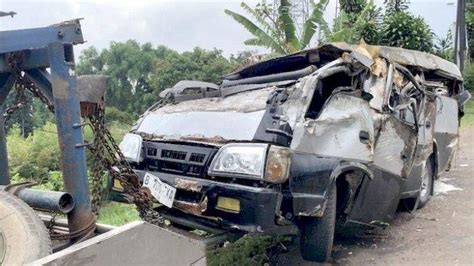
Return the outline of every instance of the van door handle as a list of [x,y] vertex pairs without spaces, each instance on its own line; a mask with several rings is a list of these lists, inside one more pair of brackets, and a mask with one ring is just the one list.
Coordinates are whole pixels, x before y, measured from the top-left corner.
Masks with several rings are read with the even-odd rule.
[[368,144],[370,139],[370,136],[368,132],[366,131],[360,131],[359,134],[359,138],[361,143]]

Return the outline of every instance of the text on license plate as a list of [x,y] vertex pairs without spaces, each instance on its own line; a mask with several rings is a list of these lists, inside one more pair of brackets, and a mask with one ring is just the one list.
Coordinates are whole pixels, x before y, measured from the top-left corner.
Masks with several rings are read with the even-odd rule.
[[154,197],[162,204],[168,207],[168,208],[172,208],[172,207],[176,192],[176,188],[173,187],[163,182],[157,177],[151,174],[147,173],[144,175],[143,186],[149,188],[153,197]]

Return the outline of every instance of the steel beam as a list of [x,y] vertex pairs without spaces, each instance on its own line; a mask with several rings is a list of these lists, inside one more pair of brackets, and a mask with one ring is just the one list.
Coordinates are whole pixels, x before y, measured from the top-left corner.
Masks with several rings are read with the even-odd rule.
[[24,50],[31,50],[43,48],[46,48],[50,43],[57,42],[72,44],[79,44],[84,43],[81,27],[78,19],[75,20],[67,21],[58,24],[40,28],[6,31],[0,31],[0,54],[1,54]]
[[6,185],[10,184],[9,169],[8,160],[8,156],[6,142],[5,125],[3,115],[3,108],[1,104],[0,106],[0,185]]
[[14,83],[14,77],[7,73],[0,73],[0,185],[8,185],[10,182],[9,174],[8,157],[6,140],[5,123],[3,116],[3,104],[11,88]]
[[77,89],[76,78],[74,75],[74,59],[72,47],[73,46],[57,42],[48,45],[48,50],[51,74],[51,80],[54,102],[61,158],[62,171],[65,189],[68,192],[73,196],[75,203],[75,207],[73,211],[68,214],[68,221],[69,227],[72,232],[84,229],[94,218],[91,208],[88,185],[85,148],[83,140],[82,128],[79,126],[81,122],[80,111],[80,106]]
[[[27,50],[23,51],[23,56],[22,69],[25,70],[39,68],[45,68],[49,67],[49,61],[47,48],[40,49],[32,50]],[[7,54],[0,54],[0,73],[11,72],[11,69],[8,63],[6,58]]]

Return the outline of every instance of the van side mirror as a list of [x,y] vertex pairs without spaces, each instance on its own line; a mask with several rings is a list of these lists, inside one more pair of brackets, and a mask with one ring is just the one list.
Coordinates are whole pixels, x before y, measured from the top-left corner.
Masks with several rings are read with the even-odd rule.
[[458,106],[463,106],[471,97],[471,93],[470,95],[469,91],[465,90],[462,92],[457,96]]

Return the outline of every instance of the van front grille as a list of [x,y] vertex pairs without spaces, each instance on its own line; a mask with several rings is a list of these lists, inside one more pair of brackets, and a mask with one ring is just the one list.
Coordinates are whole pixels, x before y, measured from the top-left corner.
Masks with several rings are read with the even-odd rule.
[[209,147],[193,146],[154,142],[146,142],[144,143],[146,154],[144,159],[149,170],[153,171],[197,177],[206,178],[207,169],[213,157],[219,148]]

